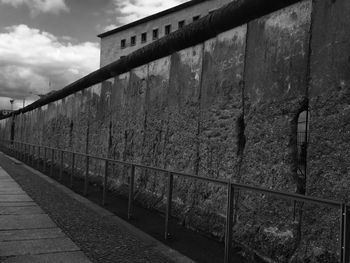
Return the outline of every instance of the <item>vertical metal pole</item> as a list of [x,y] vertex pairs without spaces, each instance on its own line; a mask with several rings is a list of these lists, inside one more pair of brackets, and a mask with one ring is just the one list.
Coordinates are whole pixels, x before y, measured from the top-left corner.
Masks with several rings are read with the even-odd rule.
[[340,221],[340,263],[343,263],[344,245],[344,228],[345,210],[345,204],[342,204],[340,210],[341,210]]
[[103,184],[103,192],[102,201],[102,205],[105,205],[106,197],[107,184],[108,176],[108,167],[109,163],[107,159],[105,162],[105,170]]
[[83,193],[86,197],[88,190],[88,184],[89,168],[89,156],[86,156],[86,163],[85,176],[84,187],[84,191]]
[[25,162],[28,162],[28,155],[27,150],[27,146],[25,143]]
[[32,145],[32,167],[34,167],[35,161],[35,145]]
[[30,159],[30,148],[28,144],[27,147],[27,151],[26,149],[27,155],[27,163],[29,163]]
[[130,170],[129,183],[129,191],[128,208],[128,219],[131,219],[133,211],[133,207],[134,191],[134,183],[135,171],[135,167],[136,166],[132,165]]
[[70,185],[72,189],[73,186],[73,178],[74,174],[75,158],[75,154],[73,151],[72,156],[72,165],[71,170]]
[[227,204],[226,219],[225,238],[225,248],[224,263],[228,263],[230,262],[232,237],[233,215],[233,205],[234,201],[233,199],[234,195],[234,191],[233,187],[231,183],[228,183],[227,188],[228,186],[227,199]]
[[32,150],[31,145],[28,145],[28,165],[31,165],[32,159]]
[[60,169],[59,176],[59,180],[62,181],[63,175],[63,161],[64,153],[62,150],[60,153]]
[[25,146],[22,142],[21,148],[22,154],[21,152],[22,157],[22,161],[25,162]]
[[37,167],[38,171],[40,169],[40,165],[41,153],[41,147],[39,144],[38,149],[38,154]]
[[173,174],[170,172],[168,172],[168,184],[167,201],[166,211],[165,220],[165,233],[164,237],[166,241],[167,240],[169,236],[169,220],[171,216],[172,197],[173,187]]
[[53,177],[53,173],[54,161],[54,149],[51,149],[51,161],[50,172],[50,176]]
[[14,142],[14,150],[15,158],[18,159],[18,155],[17,146],[18,145],[17,142]]
[[38,145],[38,156],[36,164],[37,169],[41,168],[40,167],[40,145]]
[[28,147],[28,160],[27,161],[28,165],[30,165],[31,159],[31,147],[28,143],[27,149]]
[[30,161],[29,159],[31,167],[33,164],[33,157],[34,159],[33,154],[33,149],[32,145],[29,145]]
[[47,149],[45,146],[44,151],[44,172],[46,172],[47,163],[46,158],[47,160]]
[[24,150],[25,160],[24,158],[25,162],[28,162],[28,157],[27,148],[27,144],[24,145]]
[[341,213],[342,211],[341,218],[341,262],[344,263],[349,263],[350,257],[350,210],[348,206],[345,205],[347,204],[342,204]]

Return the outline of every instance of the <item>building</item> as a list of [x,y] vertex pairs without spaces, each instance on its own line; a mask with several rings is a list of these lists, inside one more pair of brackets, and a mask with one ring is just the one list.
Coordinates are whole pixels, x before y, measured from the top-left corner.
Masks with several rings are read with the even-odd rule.
[[231,0],[193,0],[166,10],[125,25],[101,34],[97,36],[101,38],[101,47],[100,66],[102,67],[129,54],[134,51],[162,37],[167,35],[200,18],[212,12],[223,5],[233,1]]

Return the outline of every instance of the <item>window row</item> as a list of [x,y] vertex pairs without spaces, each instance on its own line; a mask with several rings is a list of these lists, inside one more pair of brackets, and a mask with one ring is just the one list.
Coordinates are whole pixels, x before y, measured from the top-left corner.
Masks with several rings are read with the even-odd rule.
[[[160,29],[156,28],[152,30],[152,40],[157,40],[159,37],[159,30]],[[165,36],[170,34],[172,31],[172,25],[170,24],[164,26],[164,34]],[[147,32],[145,32],[141,34],[140,42],[143,44],[143,43],[147,42],[148,35]],[[135,46],[137,41],[137,36],[135,35],[130,37],[130,46]],[[122,39],[120,43],[120,45],[122,49],[127,47],[127,41],[126,39]],[[186,22],[184,21],[186,20],[182,20],[178,22],[178,29],[180,29],[184,27]],[[198,20],[200,18],[199,14],[198,16],[195,16],[191,19],[194,21]]]

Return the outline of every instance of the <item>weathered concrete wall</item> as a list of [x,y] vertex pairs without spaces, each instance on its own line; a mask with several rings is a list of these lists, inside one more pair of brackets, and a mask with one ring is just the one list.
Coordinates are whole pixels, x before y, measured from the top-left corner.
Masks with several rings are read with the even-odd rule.
[[[301,3],[251,22],[248,25],[248,33],[244,85],[244,111],[246,144],[244,148],[244,156],[239,177],[240,182],[291,192],[305,193],[301,184],[295,179],[298,175],[295,166],[296,159],[293,153],[296,146],[296,125],[295,120],[299,112],[305,109],[307,90],[307,82],[310,29],[311,21],[311,0]],[[287,209],[282,208],[275,200],[254,194],[240,196],[241,203],[239,213],[238,232],[242,232],[242,242],[248,239],[252,246],[257,247],[272,257],[276,257],[283,261],[287,261],[293,254],[295,238],[300,234],[297,230],[298,222],[293,220],[293,212],[288,210],[293,207],[287,203]],[[272,227],[276,228],[275,234],[265,231]],[[274,252],[270,247],[276,247]]]
[[[315,1],[307,0],[225,32],[212,39],[135,69],[31,112],[16,116],[16,139],[83,152],[216,178],[222,178],[272,189],[348,201],[349,194],[350,102],[349,84],[350,6],[347,0],[322,0]],[[300,262],[307,259],[311,262],[331,262],[337,259],[339,214],[335,211],[298,203],[292,203],[245,191],[236,193],[234,240],[280,262]],[[222,238],[226,197],[224,189],[211,184],[176,178],[174,193],[174,213],[184,225]],[[155,172],[136,170],[136,198],[147,207],[164,210],[165,176]],[[297,121],[299,113],[310,107],[310,129],[306,180],[298,171]],[[126,169],[120,166],[110,167],[111,177],[110,187],[122,193],[128,177]],[[98,180],[104,168],[103,162],[91,161],[90,172]],[[9,138],[12,120],[0,120],[0,136]],[[84,160],[78,160],[78,168],[84,169]]]

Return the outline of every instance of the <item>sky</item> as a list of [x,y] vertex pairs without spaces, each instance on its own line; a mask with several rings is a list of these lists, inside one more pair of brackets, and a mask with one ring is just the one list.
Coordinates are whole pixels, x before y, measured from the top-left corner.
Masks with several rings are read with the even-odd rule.
[[40,95],[45,94],[53,90],[58,90],[99,68],[100,50],[100,44],[97,35],[104,32],[182,3],[189,0],[0,0],[0,109],[11,109],[10,99],[14,99],[13,109],[18,109],[29,104],[38,99]]

